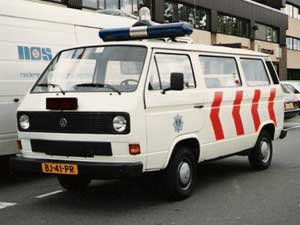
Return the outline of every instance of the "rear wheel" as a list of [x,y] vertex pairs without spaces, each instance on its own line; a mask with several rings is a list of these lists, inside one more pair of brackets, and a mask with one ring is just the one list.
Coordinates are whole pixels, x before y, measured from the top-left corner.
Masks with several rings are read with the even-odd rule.
[[91,181],[91,178],[87,177],[73,176],[59,176],[57,177],[60,184],[63,188],[69,191],[75,192],[82,191],[86,190],[89,185]]
[[250,152],[248,157],[251,165],[254,169],[258,170],[262,170],[266,169],[270,166],[272,159],[273,153],[272,140],[268,131],[263,130],[260,135],[255,146]]
[[172,157],[170,161],[168,166],[164,172],[163,176],[163,180],[165,189],[165,193],[169,199],[174,200],[181,200],[186,198],[190,196],[193,190],[196,183],[197,175],[197,163],[195,157],[189,149],[184,147],[180,147],[175,153]]

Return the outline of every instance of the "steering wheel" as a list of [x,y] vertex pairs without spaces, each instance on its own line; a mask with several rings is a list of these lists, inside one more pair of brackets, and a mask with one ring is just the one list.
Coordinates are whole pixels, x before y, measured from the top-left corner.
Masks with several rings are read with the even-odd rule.
[[138,80],[132,79],[125,79],[127,80],[123,80],[120,84],[121,86],[124,85],[129,85],[129,82],[133,82],[138,83]]

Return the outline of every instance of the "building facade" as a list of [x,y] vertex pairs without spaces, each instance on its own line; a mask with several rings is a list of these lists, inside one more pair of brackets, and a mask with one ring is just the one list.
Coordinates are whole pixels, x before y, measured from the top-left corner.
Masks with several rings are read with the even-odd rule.
[[[195,43],[214,45],[224,45],[244,48],[262,52],[269,54],[279,74],[281,79],[288,79],[288,74],[287,67],[296,69],[296,62],[288,62],[288,59],[294,59],[293,54],[300,55],[300,51],[296,53],[292,50],[288,50],[286,45],[289,38],[293,37],[299,40],[299,51],[300,49],[300,19],[289,19],[285,11],[282,9],[286,7],[286,0],[257,0],[255,1],[247,0],[153,0],[46,0],[49,2],[54,2],[71,7],[81,9],[118,9],[128,13],[137,15],[139,7],[147,6],[151,9],[153,20],[162,23],[182,21],[188,22],[192,24],[194,28],[194,32],[192,36]],[[286,36],[289,23],[293,26],[297,24],[297,29],[299,29],[299,36],[288,30],[288,40]],[[295,2],[300,0],[291,0]]]
[[168,22],[185,21],[193,24],[195,31],[193,35],[194,42],[215,45],[239,46],[243,48],[263,52],[270,55],[275,66],[280,75],[281,79],[287,79],[287,60],[286,37],[286,32],[288,28],[288,16],[279,9],[285,5],[283,1],[272,0],[270,5],[267,1],[259,1],[266,3],[264,4],[246,0],[183,0],[179,1],[173,0],[157,0],[154,6],[154,16],[156,21],[161,22]]
[[288,22],[289,24],[289,28],[286,35],[288,37],[286,38],[287,44],[287,67],[288,79],[296,80],[300,80],[300,0],[291,0],[287,1],[286,6],[281,10],[289,16]]

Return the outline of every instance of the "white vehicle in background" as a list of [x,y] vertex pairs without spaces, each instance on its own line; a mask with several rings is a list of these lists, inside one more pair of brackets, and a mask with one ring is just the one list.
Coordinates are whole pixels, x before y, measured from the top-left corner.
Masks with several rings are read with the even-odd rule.
[[289,80],[285,81],[281,81],[281,83],[285,85],[285,87],[289,89],[293,94],[294,92],[295,97],[300,101],[300,81],[296,80]]
[[13,155],[17,153],[16,142],[17,133],[16,130],[16,110],[23,97],[45,68],[56,54],[59,50],[80,45],[92,45],[101,43],[98,37],[99,28],[126,27],[130,26],[137,21],[129,17],[109,15],[54,6],[47,3],[39,3],[31,1],[10,0],[10,1],[0,1],[0,107],[0,156]]
[[295,93],[295,90],[291,89],[291,88],[288,83],[282,82],[281,81],[281,85],[284,93],[284,116],[285,120],[288,119],[294,118],[295,116],[299,115],[300,111],[300,108],[299,99]]

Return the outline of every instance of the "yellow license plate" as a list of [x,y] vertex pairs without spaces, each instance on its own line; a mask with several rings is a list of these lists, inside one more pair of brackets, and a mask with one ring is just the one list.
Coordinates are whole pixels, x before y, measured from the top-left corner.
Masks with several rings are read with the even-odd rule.
[[285,103],[285,109],[290,109],[294,108],[294,107],[293,103]]
[[42,171],[43,173],[54,174],[74,175],[78,175],[78,166],[74,164],[67,164],[49,163],[42,163]]

